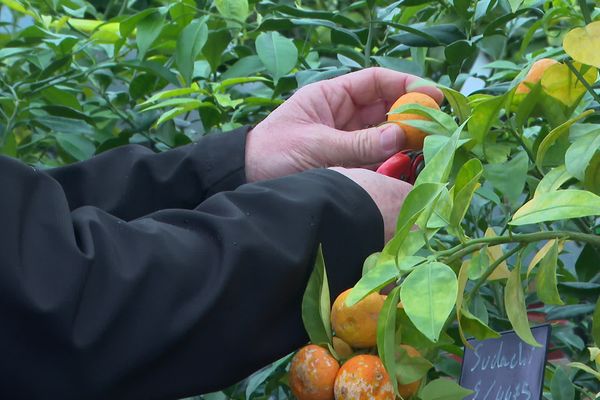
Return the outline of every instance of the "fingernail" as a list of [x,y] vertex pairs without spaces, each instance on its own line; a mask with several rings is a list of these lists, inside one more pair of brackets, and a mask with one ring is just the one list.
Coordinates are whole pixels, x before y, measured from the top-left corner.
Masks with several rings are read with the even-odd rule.
[[400,149],[401,145],[401,140],[402,136],[400,127],[395,124],[387,124],[381,132],[380,137],[380,141],[383,152],[387,155],[395,154]]

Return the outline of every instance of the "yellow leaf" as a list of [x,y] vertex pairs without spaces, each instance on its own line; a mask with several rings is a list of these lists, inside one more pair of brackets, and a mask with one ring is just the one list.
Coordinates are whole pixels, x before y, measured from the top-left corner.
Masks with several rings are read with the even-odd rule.
[[[505,261],[502,261],[494,271],[488,278],[488,280],[508,279],[510,272],[507,265]],[[491,263],[502,257],[503,253],[500,245],[487,247],[487,252]],[[488,228],[485,233],[485,237],[489,238],[497,236],[493,230],[494,229]]]
[[575,28],[566,34],[563,41],[563,46],[566,53],[576,61],[585,64],[594,66],[600,68],[600,52],[598,52],[598,48],[600,48],[600,20],[589,24],[583,28]]
[[27,9],[20,1],[16,0],[0,0],[0,2],[4,4],[11,9],[20,13],[28,15],[36,19],[39,19],[39,16],[34,12]]
[[[545,92],[569,107],[578,103],[586,91],[585,86],[578,80],[576,76],[569,68],[566,64],[556,64],[549,67],[543,74],[541,80],[542,87]],[[597,69],[593,67],[576,62],[572,64],[580,73],[591,86],[597,81]]]
[[[528,267],[527,274],[528,278],[533,269],[542,259],[546,255],[553,245],[558,239],[554,239],[548,241],[535,255],[531,261]],[[559,254],[562,250],[564,245],[564,241],[559,241],[558,246]]]

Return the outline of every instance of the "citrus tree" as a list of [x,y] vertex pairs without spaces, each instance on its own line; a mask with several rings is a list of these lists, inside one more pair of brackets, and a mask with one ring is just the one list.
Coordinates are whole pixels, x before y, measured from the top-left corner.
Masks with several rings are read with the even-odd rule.
[[[363,362],[386,376],[394,396],[416,396],[424,400],[461,398],[469,393],[456,384],[465,337],[492,338],[501,330],[514,329],[524,341],[535,345],[529,326],[546,321],[553,323],[551,358],[565,359],[565,363],[548,363],[544,396],[554,399],[594,398],[599,389],[600,295],[600,121],[596,112],[600,104],[596,90],[600,30],[595,2],[511,0],[400,0],[395,2],[371,0],[323,0],[287,2],[235,0],[184,0],[168,1],[0,0],[0,152],[40,167],[64,165],[127,143],[139,143],[161,151],[246,124],[256,124],[299,87],[372,65],[420,75],[443,90],[446,100],[440,110],[409,101],[390,110],[389,118],[401,121],[406,130],[426,134],[423,150],[425,164],[400,212],[396,234],[383,250],[365,260],[362,279],[345,296],[338,309],[357,307],[376,295],[375,343],[347,343],[336,324],[330,301],[323,258],[319,256],[305,296],[303,316],[310,339],[355,380],[369,374],[345,361],[356,355],[375,357],[384,369],[368,357]],[[292,398],[291,354],[225,391],[202,396],[206,399],[243,399]]]

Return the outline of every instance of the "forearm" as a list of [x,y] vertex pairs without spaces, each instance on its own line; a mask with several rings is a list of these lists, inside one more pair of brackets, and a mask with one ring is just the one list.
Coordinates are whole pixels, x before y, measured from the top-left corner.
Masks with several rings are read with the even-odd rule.
[[218,193],[191,210],[163,210],[127,223],[95,207],[84,207],[71,212],[59,185],[49,178],[0,157],[0,185],[19,189],[0,199],[3,224],[0,231],[0,314],[9,322],[0,332],[0,356],[13,362],[0,364],[0,393],[20,393],[25,398],[47,397],[76,398],[174,398],[224,387],[290,351],[306,340],[300,313],[301,298],[311,269],[317,243],[323,243],[333,297],[358,279],[363,259],[383,244],[382,218],[366,193],[348,179],[331,171],[317,170],[277,180],[243,186],[234,191]]
[[245,171],[245,143],[248,126],[228,133],[212,134],[202,138],[196,143],[184,146],[158,154],[143,146],[131,145],[108,151],[86,161],[47,171],[62,187],[71,210],[86,206],[97,207],[124,220],[130,220],[161,209],[170,208],[191,209],[213,194],[223,190],[232,190],[246,182]]

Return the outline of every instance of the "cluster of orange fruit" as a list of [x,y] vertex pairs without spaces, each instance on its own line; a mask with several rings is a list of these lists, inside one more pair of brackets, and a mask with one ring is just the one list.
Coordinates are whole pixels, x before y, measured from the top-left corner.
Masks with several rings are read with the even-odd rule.
[[[289,384],[297,400],[394,400],[396,396],[388,373],[379,357],[373,354],[377,339],[377,321],[386,297],[378,293],[372,293],[354,305],[349,307],[345,302],[351,288],[338,295],[332,307],[331,316],[331,325],[335,333],[333,340],[333,347],[338,358],[345,362],[340,366],[339,362],[326,348],[312,344],[303,347],[295,355],[292,360],[289,373]],[[421,380],[406,384],[398,384],[398,391],[404,400],[415,394],[420,386]],[[407,345],[401,345],[411,358],[420,355],[416,349]],[[362,352],[355,355],[355,350]]]

